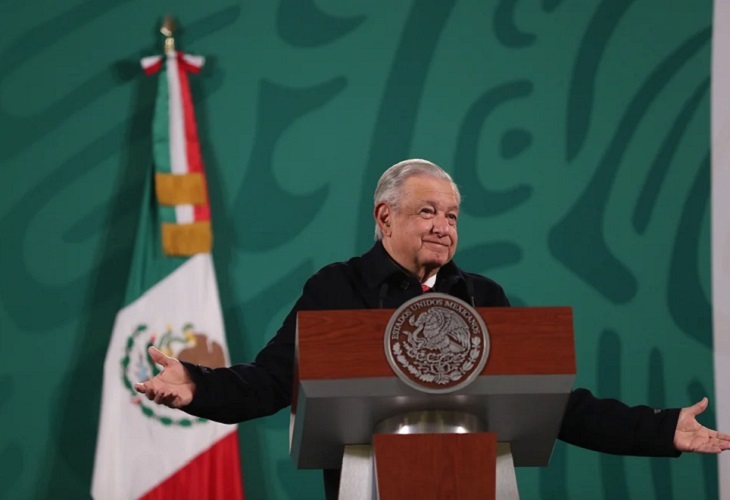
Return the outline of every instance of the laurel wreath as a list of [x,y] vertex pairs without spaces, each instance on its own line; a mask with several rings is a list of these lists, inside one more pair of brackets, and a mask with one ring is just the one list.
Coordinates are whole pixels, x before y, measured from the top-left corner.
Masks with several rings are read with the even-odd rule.
[[[467,374],[471,370],[481,354],[481,339],[475,336],[472,340],[472,347],[469,352],[468,358],[459,368],[446,373],[427,373],[432,370],[432,366],[422,361],[417,361],[411,364],[403,351],[400,342],[396,342],[392,346],[393,353],[395,358],[401,366],[419,380],[428,383],[434,383],[442,385],[458,381]],[[413,358],[418,359],[418,352],[413,349],[414,353],[408,353]],[[407,351],[413,350],[405,347]],[[423,372],[424,368],[428,372]]]

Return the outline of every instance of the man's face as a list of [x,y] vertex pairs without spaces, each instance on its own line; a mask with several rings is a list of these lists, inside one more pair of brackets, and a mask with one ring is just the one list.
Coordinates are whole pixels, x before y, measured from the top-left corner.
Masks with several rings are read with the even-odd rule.
[[384,202],[375,207],[375,215],[383,234],[383,243],[390,256],[401,265],[415,274],[423,281],[452,259],[456,249],[458,238],[456,224],[459,213],[459,209],[456,193],[451,183],[447,180],[424,175],[409,177],[402,186],[397,211]]

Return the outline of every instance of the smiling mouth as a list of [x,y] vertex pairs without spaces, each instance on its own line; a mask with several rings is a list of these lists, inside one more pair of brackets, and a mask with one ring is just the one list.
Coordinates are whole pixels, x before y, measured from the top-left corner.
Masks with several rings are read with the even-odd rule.
[[449,245],[445,243],[434,241],[432,241],[426,240],[425,243],[429,243],[435,245],[446,247],[450,246]]

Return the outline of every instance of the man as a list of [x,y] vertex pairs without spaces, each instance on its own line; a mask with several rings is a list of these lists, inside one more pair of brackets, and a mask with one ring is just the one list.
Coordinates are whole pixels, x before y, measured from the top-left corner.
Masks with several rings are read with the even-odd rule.
[[[461,195],[450,176],[438,166],[425,160],[407,160],[390,167],[379,180],[374,197],[374,208],[376,243],[370,251],[349,261],[326,266],[308,280],[301,296],[275,336],[257,356],[254,363],[237,365],[227,368],[210,369],[169,358],[150,347],[152,358],[164,367],[163,372],[150,380],[136,385],[136,389],[157,403],[177,408],[194,415],[226,423],[239,422],[274,413],[291,404],[296,315],[298,311],[369,308],[395,308],[429,288],[461,298],[476,307],[510,305],[500,285],[488,278],[463,271],[452,261],[458,242],[457,225]],[[577,389],[571,393],[559,434],[560,439],[579,446],[607,453],[652,456],[677,456],[683,451],[717,453],[730,448],[730,436],[702,427],[695,418],[707,408],[707,399],[684,409],[658,410],[643,406],[629,407],[616,400],[598,399],[585,389]],[[340,471],[325,471],[325,487],[328,497],[336,497]]]

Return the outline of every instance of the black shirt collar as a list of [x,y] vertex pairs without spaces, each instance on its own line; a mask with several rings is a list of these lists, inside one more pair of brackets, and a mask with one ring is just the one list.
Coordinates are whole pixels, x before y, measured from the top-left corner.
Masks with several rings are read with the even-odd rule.
[[[371,289],[378,289],[382,283],[394,280],[410,280],[418,283],[417,277],[395,262],[386,251],[381,241],[377,241],[369,251],[362,255],[362,274],[367,285]],[[449,289],[457,280],[463,280],[464,278],[462,273],[453,261],[450,261],[438,271],[436,285],[436,290],[443,290],[445,284]]]

